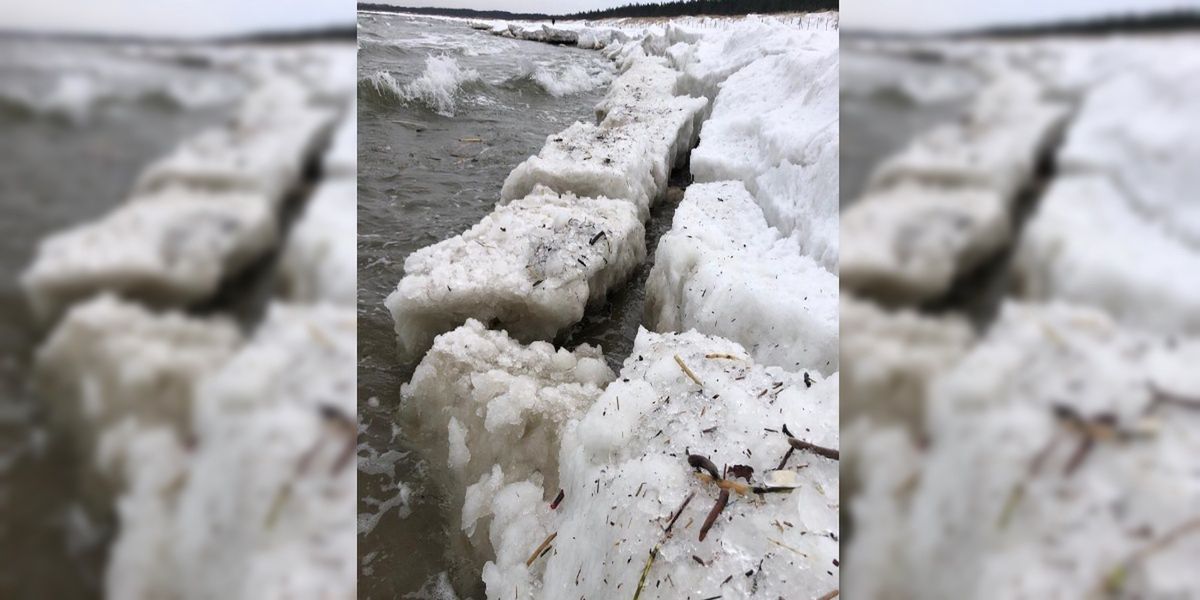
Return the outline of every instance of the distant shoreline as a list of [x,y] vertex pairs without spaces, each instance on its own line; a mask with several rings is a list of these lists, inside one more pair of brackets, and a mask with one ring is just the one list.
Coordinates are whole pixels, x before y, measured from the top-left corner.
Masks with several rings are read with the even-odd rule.
[[852,26],[844,27],[842,31],[848,36],[864,39],[875,38],[935,38],[954,39],[971,38],[1022,39],[1051,36],[1095,37],[1119,34],[1190,33],[1200,32],[1200,10],[1181,9],[1139,15],[1123,14],[1085,19],[1075,19],[1036,24],[992,26],[967,29],[911,32],[876,29],[857,29]]
[[205,44],[278,44],[327,42],[349,42],[357,39],[357,27],[351,23],[346,25],[286,30],[250,32],[241,34],[193,37],[139,35],[135,34],[110,34],[63,31],[37,31],[0,28],[0,38],[16,38],[95,43],[127,43],[131,42],[188,45]]

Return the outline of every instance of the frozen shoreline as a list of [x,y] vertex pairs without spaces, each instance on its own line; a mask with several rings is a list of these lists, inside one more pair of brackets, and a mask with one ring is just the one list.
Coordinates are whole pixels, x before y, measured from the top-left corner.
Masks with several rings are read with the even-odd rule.
[[[805,268],[821,274],[821,291],[811,290],[821,328],[811,335],[810,328],[790,329],[793,316],[786,311],[765,316],[764,328],[748,327],[731,332],[750,352],[732,342],[708,336],[701,321],[686,326],[703,328],[677,336],[666,333],[673,326],[663,323],[658,363],[674,365],[672,377],[685,386],[690,379],[671,358],[672,351],[699,361],[691,375],[717,379],[721,360],[692,357],[692,342],[709,340],[701,345],[725,348],[735,364],[757,362],[760,350],[773,375],[802,390],[822,385],[823,373],[836,382],[836,33],[810,33],[788,22],[768,18],[688,22],[690,28],[668,23],[665,28],[603,31],[567,26],[579,45],[600,50],[618,65],[620,73],[596,109],[596,123],[579,123],[549,138],[539,155],[516,168],[505,183],[500,205],[482,224],[459,237],[411,255],[398,291],[389,299],[399,332],[414,330],[399,290],[415,289],[412,277],[418,272],[438,272],[436,261],[418,269],[416,257],[438,255],[438,246],[450,247],[482,236],[492,241],[472,252],[482,255],[500,248],[507,261],[515,262],[516,280],[527,286],[557,281],[532,274],[535,264],[562,264],[569,282],[584,273],[596,259],[558,254],[558,247],[573,247],[566,236],[544,255],[503,241],[509,231],[521,231],[514,221],[502,226],[506,219],[525,218],[514,206],[525,210],[551,199],[581,214],[571,219],[583,225],[589,218],[583,215],[601,205],[589,196],[627,203],[637,220],[644,220],[651,205],[664,199],[668,174],[682,164],[704,129],[735,118],[737,105],[755,106],[750,98],[729,99],[730,116],[708,107],[721,100],[721,83],[747,68],[746,80],[729,88],[766,84],[778,95],[761,98],[764,106],[803,87],[806,76],[785,78],[783,87],[770,80],[778,68],[786,68],[807,52],[817,72],[823,71],[813,105],[802,106],[798,114],[811,125],[791,135],[768,131],[773,118],[764,118],[745,142],[735,122],[726,134],[729,143],[762,144],[758,140],[788,140],[753,164],[719,172],[721,159],[713,155],[714,172],[735,173],[755,195],[745,192],[743,209],[757,214],[761,230],[728,228],[730,224],[711,223],[715,230],[728,230],[733,245],[766,233],[780,240],[775,258],[746,254],[746,265],[754,265],[765,294],[780,294],[770,283],[794,275],[782,266],[807,260]],[[432,451],[430,468],[451,473],[440,480],[450,489],[452,520],[468,532],[469,548],[454,549],[483,567],[489,597],[510,597],[512,583],[525,590],[525,598],[556,597],[543,581],[543,566],[523,567],[528,553],[537,542],[528,538],[551,525],[546,511],[556,493],[559,462],[530,461],[511,454],[509,447],[483,442],[508,428],[534,423],[543,431],[519,456],[574,453],[580,441],[563,438],[590,412],[603,411],[595,398],[568,401],[555,391],[563,385],[543,382],[532,374],[570,367],[575,359],[545,343],[580,316],[574,316],[539,333],[525,326],[511,328],[518,314],[537,314],[519,305],[496,312],[487,305],[489,282],[478,290],[483,294],[469,303],[426,302],[427,310],[444,313],[434,332],[446,331],[471,317],[481,320],[432,339],[433,348],[405,388],[402,410],[421,412],[411,418],[422,439],[449,441]],[[788,546],[823,545],[819,578],[813,565],[813,578],[804,591],[818,597],[836,588],[837,462],[829,460],[822,484],[807,481],[773,504],[781,519],[820,522],[824,540],[798,537]],[[813,412],[795,420],[792,429],[837,432],[837,403],[824,403],[819,411],[798,398],[788,406]],[[495,22],[489,31],[504,36],[560,44],[569,38],[565,31]],[[684,424],[704,415],[708,404],[714,409],[734,400],[740,388],[751,383],[729,382],[727,392],[697,399],[699,403],[679,413]],[[727,539],[742,539],[768,516],[755,508],[736,503],[738,515],[746,516],[722,528]],[[478,351],[491,345],[487,326],[533,343],[517,345],[479,364]],[[773,550],[748,540],[746,548],[764,560],[782,560],[800,573],[808,571]],[[471,409],[461,394],[444,393],[455,381],[472,381],[477,409]],[[589,588],[598,592],[632,584],[627,577],[590,578]],[[583,299],[602,303],[606,286],[572,299],[568,315],[581,315]],[[684,560],[662,557],[660,577],[678,569],[679,574],[695,566],[683,555]],[[583,516],[591,505],[574,490],[563,514]],[[783,356],[766,348],[790,347],[802,334],[802,345],[820,349]],[[655,436],[638,434],[628,440],[634,453],[653,446]],[[617,378],[627,380],[645,366],[632,355]],[[592,234],[587,245],[603,240],[606,246],[624,239],[604,229]],[[746,418],[762,419],[764,426],[775,423],[770,410],[763,405]],[[766,474],[779,457],[746,458]],[[730,444],[749,443],[753,426],[739,434],[730,432]],[[538,400],[514,414],[514,402],[531,393]],[[714,548],[714,565],[740,553]],[[550,576],[560,551],[553,549],[544,576]],[[675,252],[671,244],[659,245],[660,261]],[[801,45],[791,54],[770,50],[790,43]],[[638,338],[638,346],[660,338],[646,331]],[[420,355],[429,342],[401,346]],[[786,469],[770,477],[790,480],[797,471]],[[508,528],[513,519],[526,524],[520,533]],[[756,578],[753,585],[771,587],[774,579]],[[644,595],[669,594],[673,592],[647,588]],[[748,388],[741,393],[752,398],[764,398]],[[779,326],[777,335],[762,337],[763,332]],[[837,447],[836,437],[817,442]],[[646,294],[652,296],[664,290],[649,286]],[[768,229],[764,217],[782,229]],[[481,390],[482,378],[495,381]],[[676,229],[685,217],[676,212]],[[613,375],[603,378],[594,396]],[[643,556],[649,547],[630,550]],[[701,210],[692,219],[708,219]]]

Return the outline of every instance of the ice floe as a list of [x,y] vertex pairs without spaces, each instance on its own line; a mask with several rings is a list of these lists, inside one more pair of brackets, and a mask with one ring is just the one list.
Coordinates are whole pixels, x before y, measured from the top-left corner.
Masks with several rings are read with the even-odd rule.
[[581,319],[587,303],[602,300],[610,289],[621,283],[645,257],[644,229],[633,204],[624,201],[561,195],[537,186],[530,195],[501,206],[467,232],[413,253],[405,261],[405,276],[385,302],[395,321],[401,352],[415,357],[428,348],[436,335],[474,318],[506,331],[520,340],[552,339],[557,332]]
[[57,316],[67,305],[101,291],[110,291],[158,305],[189,305],[213,295],[223,278],[238,271],[273,247],[278,237],[277,217],[266,198],[252,193],[217,193],[171,188],[120,206],[96,222],[83,224],[49,236],[40,243],[32,265],[22,275],[21,282],[37,314],[46,322]]
[[539,341],[525,347],[502,331],[490,331],[473,318],[461,327],[439,336],[401,392],[402,402],[416,423],[415,439],[424,440],[431,451],[426,455],[452,497],[450,510],[456,522],[474,542],[479,556],[491,555],[487,539],[491,494],[507,482],[521,481],[535,476],[550,486],[558,485],[558,451],[562,429],[567,420],[578,419],[595,401],[614,376],[597,347],[583,346],[571,351]]

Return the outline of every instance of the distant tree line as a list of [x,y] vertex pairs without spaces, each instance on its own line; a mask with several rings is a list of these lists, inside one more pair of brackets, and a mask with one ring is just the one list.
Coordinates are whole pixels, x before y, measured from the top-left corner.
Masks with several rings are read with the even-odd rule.
[[741,15],[753,13],[762,14],[789,12],[809,12],[838,10],[838,0],[685,0],[674,2],[661,2],[642,4],[630,4],[615,8],[574,13],[570,14],[518,13],[503,11],[481,11],[457,8],[419,7],[401,7],[391,4],[369,3],[358,3],[358,9],[363,11],[396,12],[468,18],[518,20],[571,19],[589,19],[635,17],[669,17],[707,15]]
[[956,33],[956,37],[1025,37],[1051,35],[1105,35],[1117,33],[1160,33],[1182,31],[1195,31],[1200,29],[1200,10],[1180,9],[1139,15],[1134,14],[1112,15],[1097,18],[1015,26],[1000,26]]

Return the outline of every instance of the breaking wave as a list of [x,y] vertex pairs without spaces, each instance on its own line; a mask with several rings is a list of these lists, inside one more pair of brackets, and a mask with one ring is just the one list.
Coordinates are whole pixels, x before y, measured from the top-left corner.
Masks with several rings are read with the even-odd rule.
[[528,81],[533,83],[553,97],[561,97],[591,90],[601,85],[607,84],[612,78],[611,74],[602,70],[591,72],[583,66],[576,64],[570,64],[556,71],[552,70],[541,64],[536,64],[527,60],[522,60],[518,65],[520,74],[509,81]]
[[360,81],[360,86],[366,84],[382,97],[395,97],[403,102],[420,104],[443,116],[453,117],[456,106],[456,99],[464,84],[481,81],[478,72],[472,69],[463,69],[453,57],[443,55],[426,57],[425,69],[420,76],[407,83],[401,83],[388,71],[377,71]]

